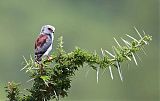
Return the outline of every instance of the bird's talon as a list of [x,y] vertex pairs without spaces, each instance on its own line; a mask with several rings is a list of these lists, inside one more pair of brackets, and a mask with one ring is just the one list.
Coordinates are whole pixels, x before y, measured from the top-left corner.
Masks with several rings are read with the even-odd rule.
[[50,56],[48,56],[48,59],[46,60],[51,61],[53,58]]

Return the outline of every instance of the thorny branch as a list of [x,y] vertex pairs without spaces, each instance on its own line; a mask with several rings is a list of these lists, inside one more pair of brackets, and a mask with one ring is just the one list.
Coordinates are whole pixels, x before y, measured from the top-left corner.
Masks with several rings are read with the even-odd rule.
[[63,43],[62,38],[61,36],[58,40],[57,51],[52,54],[50,59],[44,59],[41,64],[37,64],[31,56],[28,62],[24,56],[25,63],[25,67],[20,70],[25,70],[29,75],[31,79],[27,82],[32,81],[33,83],[32,87],[30,89],[26,89],[30,92],[30,95],[24,95],[20,97],[18,86],[14,83],[8,83],[7,90],[6,90],[8,94],[7,97],[10,101],[47,101],[51,99],[55,99],[58,101],[60,97],[64,97],[68,95],[68,91],[71,86],[71,79],[75,74],[75,70],[76,72],[79,68],[84,66],[84,64],[88,64],[91,68],[97,71],[97,84],[98,82],[99,74],[99,70],[102,69],[104,70],[108,68],[112,79],[113,79],[113,75],[112,68],[116,67],[120,77],[120,78],[123,82],[123,78],[121,68],[121,63],[125,61],[129,61],[133,60],[137,66],[139,64],[138,63],[135,56],[136,52],[141,50],[146,54],[143,48],[144,45],[148,45],[148,42],[152,40],[150,36],[145,34],[143,30],[144,36],[141,35],[135,27],[136,32],[137,32],[140,39],[136,39],[130,35],[126,34],[126,36],[133,40],[130,42],[122,38],[121,39],[124,43],[126,45],[122,46],[115,37],[114,39],[117,45],[112,47],[113,52],[112,53],[106,50],[101,48],[102,56],[104,57],[100,57],[97,53],[93,52],[89,52],[80,48],[76,47],[72,52],[67,53],[63,48]]

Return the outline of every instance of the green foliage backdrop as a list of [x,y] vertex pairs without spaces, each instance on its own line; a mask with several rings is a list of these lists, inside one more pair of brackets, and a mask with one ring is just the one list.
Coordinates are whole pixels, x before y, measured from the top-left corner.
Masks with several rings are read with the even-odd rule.
[[[125,77],[123,84],[120,80],[117,71],[113,69],[115,77],[114,80],[111,80],[109,72],[105,72],[99,79],[99,84],[96,83],[96,72],[91,71],[87,66],[86,69],[78,71],[75,78],[73,78],[72,87],[70,91],[70,96],[62,101],[94,101],[106,101],[107,99],[111,101],[158,101],[158,94],[159,90],[158,83],[159,79],[158,62],[158,50],[160,49],[158,45],[159,38],[158,13],[158,0],[121,0],[117,1],[111,0],[78,0],[80,1],[72,0],[27,0],[23,1],[19,0],[1,0],[0,3],[0,47],[1,45],[0,52],[0,101],[5,101],[5,94],[4,85],[9,81],[15,80],[15,81],[23,83],[25,87],[31,84],[25,82],[29,79],[23,72],[19,72],[22,66],[23,56],[30,56],[27,54],[33,54],[33,46],[34,41],[38,34],[41,26],[45,24],[50,24],[56,27],[55,39],[56,41],[59,36],[64,36],[65,48],[67,52],[71,51],[76,46],[92,51],[96,50],[99,54],[101,48],[106,49],[111,49],[110,47],[114,44],[113,37],[117,37],[115,38],[118,39],[126,34],[130,33],[136,36],[134,33],[133,26],[136,26],[139,30],[143,30],[153,36],[153,40],[151,44],[147,48],[147,56],[142,58],[143,62],[140,62],[138,66],[133,63],[130,64],[128,69],[127,63],[122,65],[126,67],[123,71],[123,74]],[[86,72],[89,70],[88,76],[85,78]],[[55,45],[58,42],[54,41]],[[143,56],[140,52],[139,54]]]

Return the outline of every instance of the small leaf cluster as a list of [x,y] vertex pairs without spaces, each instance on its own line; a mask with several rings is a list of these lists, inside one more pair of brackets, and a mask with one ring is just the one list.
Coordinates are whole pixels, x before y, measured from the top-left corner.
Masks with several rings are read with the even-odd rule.
[[6,88],[5,86],[7,94],[7,98],[11,100],[9,101],[18,101],[20,98],[19,93],[20,95],[20,91],[18,87],[20,85],[13,82],[8,82],[8,84]]
[[[8,84],[7,90],[6,90],[8,94],[7,97],[11,100],[9,101],[14,101],[13,98],[16,101],[48,101],[52,99],[56,99],[58,101],[60,97],[61,98],[68,96],[68,92],[71,85],[72,78],[75,74],[76,71],[80,68],[84,67],[84,64],[88,64],[88,66],[97,71],[97,83],[98,81],[99,69],[103,69],[109,68],[110,73],[112,80],[113,78],[112,69],[110,69],[114,67],[118,70],[120,77],[121,81],[123,79],[121,71],[121,63],[128,60],[130,61],[133,59],[137,66],[137,61],[135,56],[136,52],[142,50],[143,52],[143,46],[149,44],[147,43],[151,40],[151,36],[144,34],[143,38],[139,33],[137,29],[135,27],[135,29],[140,37],[140,39],[138,40],[129,35],[126,35],[134,41],[130,42],[125,40],[126,39],[121,38],[125,45],[125,46],[120,45],[118,41],[114,38],[114,39],[117,44],[117,46],[112,46],[113,50],[112,53],[106,50],[101,49],[102,55],[103,56],[99,56],[96,52],[90,52],[86,50],[77,47],[71,52],[67,53],[63,48],[63,37],[58,38],[58,43],[56,51],[52,54],[50,58],[46,59],[44,59],[39,63],[35,62],[33,58],[31,56],[29,60],[26,60],[24,57],[25,62],[25,66],[20,70],[25,70],[28,74],[30,78],[28,81],[32,82],[33,84],[31,88],[27,90],[31,93],[28,95],[24,95],[23,97],[19,97],[19,91],[18,87],[19,86],[14,83],[10,84]],[[9,86],[12,85],[11,87]]]

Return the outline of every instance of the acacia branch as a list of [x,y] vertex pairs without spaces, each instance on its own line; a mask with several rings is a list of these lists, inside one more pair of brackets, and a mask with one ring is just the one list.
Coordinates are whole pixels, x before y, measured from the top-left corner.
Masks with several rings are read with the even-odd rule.
[[[118,41],[114,37],[114,39],[117,44],[118,45],[112,47],[113,51],[112,53],[106,50],[102,49],[101,48],[102,56],[102,57],[97,54],[97,53],[88,51],[77,47],[71,52],[67,53],[63,48],[63,36],[58,39],[57,51],[52,54],[50,59],[44,59],[41,64],[37,64],[31,56],[29,60],[28,61],[24,58],[25,62],[25,66],[20,70],[25,70],[29,75],[31,79],[28,81],[32,81],[33,83],[32,87],[28,90],[30,93],[30,95],[24,95],[24,97],[17,97],[20,99],[17,101],[47,101],[51,99],[55,99],[58,101],[60,97],[64,97],[68,95],[68,91],[71,86],[71,79],[75,74],[75,70],[76,72],[79,68],[84,66],[84,64],[88,64],[91,68],[97,71],[97,83],[98,81],[99,70],[101,69],[106,70],[104,69],[109,68],[110,74],[112,79],[113,79],[113,75],[112,68],[117,68],[121,81],[123,78],[121,68],[121,63],[125,61],[134,61],[137,66],[138,64],[135,55],[137,51],[143,50],[143,46],[147,45],[150,40],[151,42],[151,36],[144,34],[144,36],[141,35],[135,27],[136,31],[140,37],[140,39],[136,39],[128,34],[127,36],[133,40],[130,42],[122,38],[120,39],[124,42],[125,46],[120,45]],[[12,95],[13,94],[8,92],[9,90],[8,91],[7,89],[8,95],[7,97],[11,100],[9,101],[13,101],[11,97],[8,97]],[[11,84],[8,85],[9,89]]]

